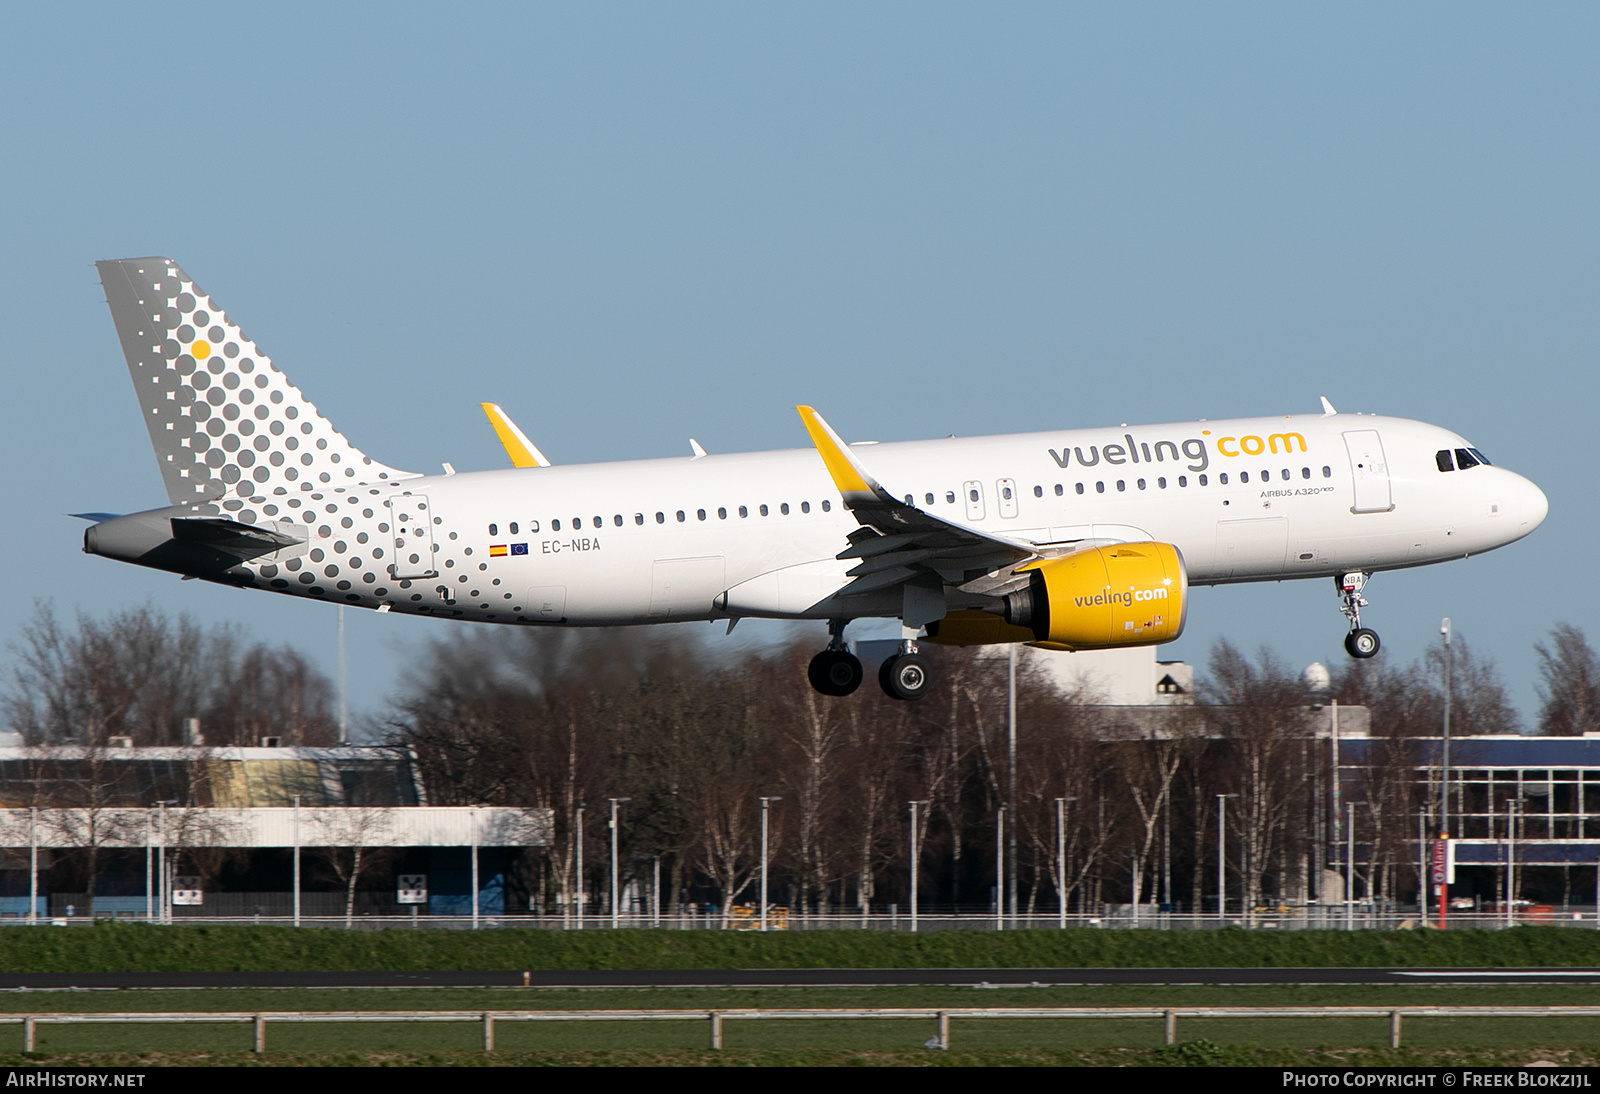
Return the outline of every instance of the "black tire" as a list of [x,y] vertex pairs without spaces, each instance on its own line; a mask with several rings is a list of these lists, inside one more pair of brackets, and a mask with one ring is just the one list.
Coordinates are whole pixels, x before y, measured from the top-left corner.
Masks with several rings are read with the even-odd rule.
[[813,689],[822,694],[841,698],[852,693],[861,685],[864,674],[860,661],[851,653],[841,650],[825,650],[814,657],[808,666],[808,677]]
[[886,659],[879,669],[879,680],[882,690],[892,698],[905,701],[919,700],[927,694],[931,678],[926,661],[921,656],[914,654],[896,654]]
[[1345,647],[1350,656],[1356,659],[1366,659],[1375,656],[1381,647],[1381,643],[1378,634],[1373,630],[1366,628],[1360,628],[1349,633],[1345,640]]

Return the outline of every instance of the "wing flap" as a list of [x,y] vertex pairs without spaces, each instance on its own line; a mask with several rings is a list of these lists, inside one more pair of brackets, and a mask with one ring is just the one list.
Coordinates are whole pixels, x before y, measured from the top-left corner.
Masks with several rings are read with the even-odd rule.
[[840,596],[858,595],[917,582],[935,581],[940,585],[957,586],[1000,570],[1009,571],[1040,554],[1036,546],[951,522],[894,497],[874,477],[813,407],[799,406],[797,410],[846,507],[863,527],[850,535],[849,542],[836,557],[841,560],[863,560],[846,572],[855,579],[839,591]]

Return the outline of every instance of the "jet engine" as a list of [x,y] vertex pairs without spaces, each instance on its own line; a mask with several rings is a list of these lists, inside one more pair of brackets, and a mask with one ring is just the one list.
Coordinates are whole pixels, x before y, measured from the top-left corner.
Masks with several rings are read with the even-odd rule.
[[1171,543],[1137,542],[1088,548],[1059,558],[1032,563],[1020,570],[1029,574],[1029,585],[1002,598],[1005,624],[1029,632],[1035,643],[1051,648],[1074,650],[1151,645],[1175,640],[1181,634],[1186,620],[1187,575],[1180,552]]

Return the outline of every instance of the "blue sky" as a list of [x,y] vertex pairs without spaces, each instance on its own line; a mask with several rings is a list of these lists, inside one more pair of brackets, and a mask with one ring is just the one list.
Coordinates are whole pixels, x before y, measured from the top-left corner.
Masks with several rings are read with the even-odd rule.
[[[13,636],[37,597],[93,613],[149,601],[300,646],[332,668],[331,607],[209,587],[81,555],[75,511],[151,508],[165,501],[91,262],[160,253],[177,259],[354,443],[385,463],[417,470],[504,464],[476,403],[500,401],[551,458],[564,463],[685,453],[690,435],[715,452],[804,444],[793,404],[812,402],[848,437],[890,439],[1311,411],[1324,393],[1340,408],[1420,418],[1453,428],[1548,492],[1552,515],[1530,540],[1482,558],[1374,579],[1368,620],[1403,661],[1418,657],[1446,614],[1476,650],[1495,656],[1525,713],[1534,708],[1535,643],[1560,619],[1587,627],[1600,601],[1589,558],[1600,530],[1591,501],[1600,289],[1597,230],[1600,8],[1580,4],[486,5],[391,4],[155,9],[108,5],[31,5],[7,10],[0,45],[5,322],[0,347],[8,396],[0,407],[10,467],[12,595],[0,602],[0,636]],[[1301,663],[1344,656],[1332,588],[1317,582],[1197,591],[1186,636],[1162,655],[1200,661],[1218,636]],[[351,613],[352,702],[376,714],[437,622]]]

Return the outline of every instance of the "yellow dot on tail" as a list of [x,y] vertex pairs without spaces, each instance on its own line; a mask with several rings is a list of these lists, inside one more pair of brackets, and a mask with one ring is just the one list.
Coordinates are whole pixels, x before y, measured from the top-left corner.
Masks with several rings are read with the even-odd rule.
[[208,342],[197,339],[191,347],[191,354],[198,360],[203,360],[210,355],[211,348]]

